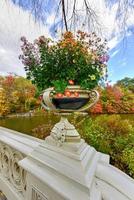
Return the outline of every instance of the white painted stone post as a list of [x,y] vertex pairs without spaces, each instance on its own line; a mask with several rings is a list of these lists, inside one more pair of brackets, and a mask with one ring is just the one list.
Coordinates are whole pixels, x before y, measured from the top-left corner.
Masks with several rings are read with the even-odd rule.
[[134,200],[134,180],[119,170],[109,164],[109,156],[98,152],[92,147],[86,144],[84,140],[80,138],[80,137],[74,126],[69,123],[66,119],[62,118],[60,122],[55,125],[51,132],[50,136],[47,137],[46,140],[41,143],[26,157],[23,160],[19,161],[19,165],[27,172],[26,179],[27,184],[26,195],[26,200]]

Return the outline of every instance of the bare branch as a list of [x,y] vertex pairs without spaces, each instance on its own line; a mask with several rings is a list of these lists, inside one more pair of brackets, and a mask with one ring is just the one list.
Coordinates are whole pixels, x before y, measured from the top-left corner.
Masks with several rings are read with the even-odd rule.
[[68,27],[67,22],[65,10],[65,0],[61,0],[62,6],[63,18],[65,25],[66,31],[68,31]]
[[[61,22],[63,22],[64,26],[65,27],[60,27],[67,30],[74,28],[74,32],[76,29],[77,25],[81,23],[81,26],[88,26],[88,29],[91,30],[96,29],[100,30],[101,29],[101,25],[99,19],[99,17],[97,11],[92,5],[90,0],[81,0],[83,7],[78,10],[77,5],[78,2],[79,4],[79,0],[70,0],[72,1],[66,0],[56,0],[55,3],[55,17],[54,24],[57,17],[58,19],[60,15],[61,17]],[[117,21],[121,32],[125,35],[127,30],[127,25],[128,15],[134,8],[134,0],[116,0],[116,4],[118,7],[116,14],[116,23]],[[29,10],[31,8],[30,12],[33,14],[36,20],[41,20],[44,22],[47,15],[48,9],[46,5],[46,0],[29,0],[30,7]],[[11,0],[18,5],[18,1],[19,3],[19,7],[24,6],[25,2],[24,0]],[[106,0],[107,4],[107,6],[113,5],[113,0]],[[80,14],[83,12],[83,15]],[[71,6],[70,4],[71,1]]]

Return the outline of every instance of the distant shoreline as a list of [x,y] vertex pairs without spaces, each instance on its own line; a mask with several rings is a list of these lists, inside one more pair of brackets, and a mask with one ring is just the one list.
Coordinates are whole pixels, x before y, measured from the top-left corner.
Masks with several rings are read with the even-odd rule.
[[[22,113],[14,113],[4,116],[0,116],[0,119],[10,118],[19,117],[27,117],[40,116],[46,114],[46,111],[45,113],[41,112],[37,113],[39,112],[33,111],[28,111],[30,112]],[[88,113],[88,114],[93,116],[104,115],[117,115],[115,114],[120,115],[128,115],[126,114],[130,115],[134,115],[134,113]]]

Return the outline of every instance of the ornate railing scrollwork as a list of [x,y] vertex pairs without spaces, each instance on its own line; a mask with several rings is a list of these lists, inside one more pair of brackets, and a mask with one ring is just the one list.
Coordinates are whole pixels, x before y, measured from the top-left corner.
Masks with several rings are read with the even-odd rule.
[[0,170],[1,176],[7,180],[16,191],[20,193],[23,197],[25,196],[26,188],[26,180],[25,182],[26,173],[18,164],[18,162],[24,158],[24,155],[20,152],[14,149],[6,144],[2,142],[0,142]]
[[9,169],[10,180],[14,187],[19,191],[24,193],[25,191],[25,174],[23,169],[18,165],[18,161],[23,159],[24,157],[20,152],[14,151],[12,153],[12,159],[9,161],[11,161],[10,164],[10,171]]
[[0,155],[1,159],[0,157],[1,162],[0,165],[0,170],[2,174],[5,178],[9,179],[9,172],[10,164],[11,152],[11,148],[8,146],[0,142]]
[[30,200],[48,200],[48,197],[44,196],[44,194],[43,194],[35,188],[32,188],[32,199]]

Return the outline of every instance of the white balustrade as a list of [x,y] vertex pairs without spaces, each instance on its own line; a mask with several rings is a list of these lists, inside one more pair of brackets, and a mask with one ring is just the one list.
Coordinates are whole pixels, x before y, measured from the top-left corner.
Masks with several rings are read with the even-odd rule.
[[73,126],[66,120],[62,119],[52,130],[50,136],[47,137],[45,141],[14,131],[0,127],[0,190],[4,193],[8,200],[134,200],[134,180],[116,168],[109,164],[109,156],[96,151],[94,148],[86,144],[80,137],[74,126]]
[[0,127],[0,190],[4,193],[8,200],[25,200],[26,196],[26,191],[27,187],[26,182],[26,171],[18,165],[18,162],[23,159],[38,146],[41,142],[41,140],[14,131],[4,128]]

